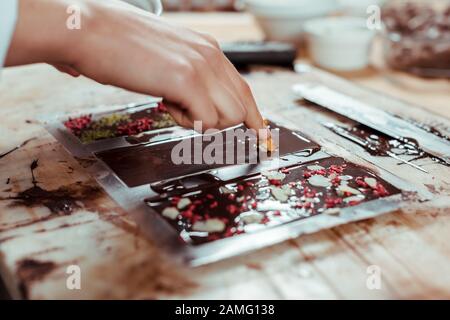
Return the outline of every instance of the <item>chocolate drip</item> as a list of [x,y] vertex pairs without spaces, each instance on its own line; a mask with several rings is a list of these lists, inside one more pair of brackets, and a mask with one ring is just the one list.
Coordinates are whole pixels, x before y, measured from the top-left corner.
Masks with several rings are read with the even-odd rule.
[[44,206],[48,208],[52,214],[59,215],[69,215],[75,211],[83,207],[83,200],[88,200],[96,198],[101,193],[101,189],[96,186],[84,185],[78,183],[67,186],[63,186],[54,190],[46,190],[39,186],[35,174],[35,170],[40,166],[37,159],[31,162],[30,168],[33,186],[10,197],[0,198],[0,200],[13,200],[11,206],[20,206],[33,207]]
[[335,125],[326,125],[330,130],[343,137],[351,141],[356,143],[365,149],[370,154],[374,156],[392,156],[392,154],[398,156],[410,156],[415,157],[407,161],[410,162],[425,158],[429,158],[438,163],[446,166],[450,166],[450,163],[443,159],[434,156],[422,150],[416,140],[411,138],[399,138],[395,139],[380,132],[364,125],[359,124],[349,128]]

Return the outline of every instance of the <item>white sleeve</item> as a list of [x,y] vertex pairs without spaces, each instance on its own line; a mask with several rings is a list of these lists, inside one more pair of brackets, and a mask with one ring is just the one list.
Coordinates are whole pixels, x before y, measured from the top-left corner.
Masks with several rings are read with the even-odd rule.
[[0,0],[0,70],[4,64],[5,59],[15,27],[18,13],[18,5],[17,0]]

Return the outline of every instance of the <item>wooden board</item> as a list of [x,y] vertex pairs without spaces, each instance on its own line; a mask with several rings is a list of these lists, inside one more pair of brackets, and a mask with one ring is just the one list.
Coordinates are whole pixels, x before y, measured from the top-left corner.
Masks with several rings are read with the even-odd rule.
[[[194,269],[177,267],[157,248],[140,234],[139,229],[102,190],[81,201],[83,208],[68,215],[56,215],[44,207],[11,206],[12,201],[0,201],[0,272],[13,297],[36,299],[59,298],[184,298],[193,299],[296,298],[303,299],[326,298],[450,298],[450,208],[450,170],[441,166],[428,165],[431,175],[426,175],[406,166],[398,166],[390,159],[379,158],[372,161],[414,183],[433,185],[441,197],[431,208],[427,205],[404,212],[396,212],[378,218],[342,226],[293,240],[241,257]],[[39,159],[39,165],[35,171],[36,178],[43,187],[52,191],[66,185],[76,189],[96,185],[81,166],[33,120],[43,114],[87,108],[102,104],[129,103],[143,98],[138,95],[83,79],[73,79],[41,64],[3,71],[0,87],[0,153],[30,138],[36,138],[23,147],[0,160],[0,197],[12,196],[32,186],[30,166],[33,160]],[[314,130],[314,137],[322,144],[338,153],[357,159],[367,155],[317,124],[317,119],[326,119],[330,114],[299,106],[290,88],[303,75],[269,70],[246,75],[263,112],[275,112],[291,125],[304,130]],[[379,99],[380,108],[391,108],[391,112],[407,114],[420,120],[443,122],[449,121],[417,109],[399,104],[386,105],[382,96],[360,91],[361,98]],[[82,290],[68,290],[66,268],[74,264],[80,266],[82,273]],[[369,290],[366,284],[368,276],[367,267],[377,265],[381,269],[382,285],[380,290]],[[449,101],[448,91],[443,93],[442,105]]]

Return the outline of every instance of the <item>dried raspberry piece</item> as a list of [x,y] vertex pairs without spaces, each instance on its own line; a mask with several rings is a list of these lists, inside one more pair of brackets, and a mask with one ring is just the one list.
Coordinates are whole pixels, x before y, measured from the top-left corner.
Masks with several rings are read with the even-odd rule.
[[389,193],[384,186],[380,183],[378,183],[374,192],[375,195],[380,197],[384,197],[389,195]]
[[116,131],[118,135],[133,135],[146,131],[150,130],[152,126],[153,120],[149,118],[145,117],[136,120],[129,123],[118,126]]
[[325,200],[325,204],[326,208],[333,208],[341,204],[342,204],[343,201],[342,198],[326,198]]
[[363,177],[357,177],[355,180],[356,183],[359,187],[366,188],[368,187],[368,184],[365,182]]
[[230,237],[234,235],[236,230],[232,227],[229,228],[228,227],[224,234],[224,237]]
[[281,180],[274,179],[270,179],[268,180],[270,184],[276,186],[280,186],[281,184]]
[[218,207],[218,203],[219,202],[216,201],[212,202],[209,206],[209,208],[213,209]]
[[311,208],[313,204],[310,202],[306,202],[303,204],[303,208],[308,209],[310,209]]
[[227,205],[226,209],[231,215],[235,215],[235,214],[239,213],[239,209],[236,205],[230,204],[231,205]]
[[167,108],[161,101],[156,108],[157,111],[160,112],[168,112],[167,109]]
[[311,171],[306,171],[303,173],[303,177],[307,179],[311,177],[313,175]]
[[173,205],[177,205],[181,198],[182,197],[177,196],[173,196],[175,197],[172,197],[171,201]]
[[345,165],[340,166],[336,165],[331,165],[328,170],[331,173],[342,174],[344,170],[345,166]]
[[338,175],[337,177],[333,178],[331,181],[332,184],[336,186],[340,184],[341,183],[341,179]]
[[187,209],[189,210],[184,210],[181,214],[183,218],[189,219],[193,218],[193,214],[192,210]]
[[86,115],[76,118],[70,118],[66,121],[64,123],[65,127],[69,129],[71,132],[77,135],[81,134],[82,130],[89,126],[89,125],[92,121],[92,115]]
[[266,223],[270,222],[270,220],[268,216],[264,216],[261,221],[260,223],[263,224],[268,224]]
[[319,169],[321,170],[317,170],[313,171],[313,175],[320,175],[325,176],[327,173],[328,172],[324,169]]

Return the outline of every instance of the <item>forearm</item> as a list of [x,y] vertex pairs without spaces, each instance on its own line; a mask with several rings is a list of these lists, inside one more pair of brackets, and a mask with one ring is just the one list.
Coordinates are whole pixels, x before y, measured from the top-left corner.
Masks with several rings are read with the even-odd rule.
[[[11,44],[6,57],[5,66],[11,66],[43,62],[55,64],[61,63],[66,64],[70,64],[71,57],[71,49],[75,49],[80,39],[81,30],[70,30],[66,24],[68,17],[67,8],[74,4],[82,6],[83,2],[59,0],[19,0],[18,18]],[[83,14],[89,9],[82,7]]]

